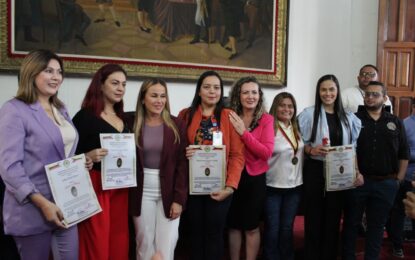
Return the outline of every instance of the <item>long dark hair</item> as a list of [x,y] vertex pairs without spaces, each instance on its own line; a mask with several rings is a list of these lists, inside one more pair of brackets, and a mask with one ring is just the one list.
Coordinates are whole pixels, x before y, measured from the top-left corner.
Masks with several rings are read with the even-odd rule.
[[[100,117],[101,112],[104,110],[104,98],[102,92],[101,87],[110,75],[116,72],[122,72],[127,78],[127,73],[120,65],[116,64],[106,64],[101,67],[94,75],[85,96],[81,107],[88,110],[92,112],[95,116]],[[114,110],[119,118],[124,118],[123,104],[123,100],[122,100],[114,105]]]
[[220,116],[222,111],[224,107],[223,93],[224,91],[222,78],[220,76],[216,71],[205,71],[205,72],[201,74],[197,82],[197,84],[194,97],[190,107],[189,107],[187,119],[187,126],[189,126],[190,125],[195,112],[197,111],[198,107],[201,103],[201,98],[199,94],[201,87],[203,83],[204,79],[210,76],[214,76],[218,78],[220,82],[220,86],[221,90],[220,98],[214,109],[214,115],[218,124],[219,128],[220,126]]
[[334,82],[336,86],[337,90],[337,95],[336,99],[334,103],[334,111],[340,121],[344,123],[346,127],[350,130],[350,128],[349,124],[347,120],[346,113],[343,107],[340,91],[340,87],[338,79],[334,75],[330,74],[329,74],[322,76],[318,81],[316,87],[315,101],[313,123],[312,129],[311,136],[309,141],[314,142],[316,137],[317,127],[318,122],[319,120],[321,107],[322,103],[320,95],[320,88],[322,83],[327,80],[330,80]]

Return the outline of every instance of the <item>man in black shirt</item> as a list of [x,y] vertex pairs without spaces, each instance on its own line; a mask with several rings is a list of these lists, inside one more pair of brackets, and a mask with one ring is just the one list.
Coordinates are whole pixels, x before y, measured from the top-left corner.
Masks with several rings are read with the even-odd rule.
[[401,120],[397,117],[384,110],[384,104],[387,100],[385,87],[381,82],[371,81],[365,91],[364,100],[364,108],[355,114],[362,120],[362,128],[357,143],[357,147],[356,151],[357,155],[358,169],[364,177],[364,184],[349,193],[355,206],[351,209],[350,218],[344,220],[350,224],[345,226],[343,241],[343,259],[355,259],[355,245],[357,234],[357,229],[362,217],[363,212],[366,211],[367,227],[365,250],[365,260],[378,259],[382,242],[384,227],[393,204],[399,185],[399,181],[404,179],[409,157],[409,150],[406,139],[405,129]]

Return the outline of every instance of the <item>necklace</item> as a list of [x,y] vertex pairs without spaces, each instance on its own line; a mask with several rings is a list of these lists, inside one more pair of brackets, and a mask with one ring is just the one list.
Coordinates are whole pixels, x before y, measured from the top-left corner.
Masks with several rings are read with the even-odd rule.
[[106,112],[104,109],[103,112],[105,115],[116,115],[116,113],[114,112]]

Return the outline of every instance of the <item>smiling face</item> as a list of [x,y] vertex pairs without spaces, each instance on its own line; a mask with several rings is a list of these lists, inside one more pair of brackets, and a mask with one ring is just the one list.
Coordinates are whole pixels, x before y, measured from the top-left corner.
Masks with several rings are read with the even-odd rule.
[[276,115],[277,119],[285,124],[289,124],[293,116],[295,111],[293,102],[292,101],[290,98],[284,98],[277,106],[276,111]]
[[215,76],[207,76],[203,81],[199,91],[199,95],[201,99],[201,102],[202,106],[206,107],[210,107],[215,106],[219,102],[221,95],[221,87],[219,78]]
[[60,65],[58,61],[54,59],[51,59],[48,64],[47,67],[36,76],[35,81],[36,90],[39,98],[45,98],[49,99],[49,98],[57,93],[61,84],[63,80],[62,70]]
[[258,104],[259,98],[260,97],[258,84],[253,82],[247,82],[249,83],[245,83],[241,86],[240,99],[240,100],[243,110],[254,110]]
[[110,74],[102,85],[101,87],[103,94],[104,102],[113,105],[121,101],[125,93],[126,79],[126,75],[122,72],[115,72],[111,74]]
[[165,107],[167,99],[166,88],[162,85],[158,83],[158,84],[153,85],[148,88],[144,97],[143,103],[147,114],[147,116],[160,116]]
[[334,107],[334,103],[335,103],[337,97],[338,91],[337,87],[334,81],[330,80],[326,80],[322,82],[321,82],[320,86],[319,91],[320,98],[324,106]]

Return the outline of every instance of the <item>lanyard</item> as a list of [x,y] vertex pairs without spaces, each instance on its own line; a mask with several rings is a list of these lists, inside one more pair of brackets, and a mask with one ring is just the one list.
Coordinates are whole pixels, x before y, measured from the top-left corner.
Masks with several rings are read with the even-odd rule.
[[278,123],[278,127],[280,130],[285,139],[287,140],[293,149],[294,151],[294,156],[291,161],[293,165],[296,165],[298,162],[298,156],[297,158],[296,154],[298,150],[298,142],[294,135],[294,137],[295,143],[293,143],[284,130]]

